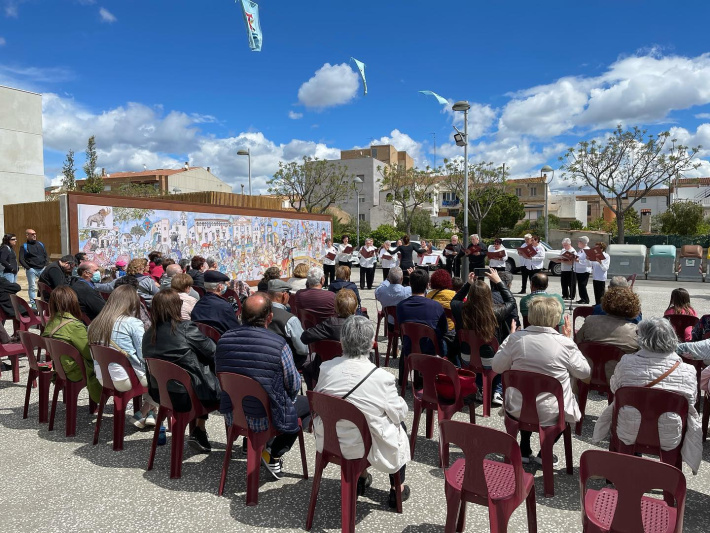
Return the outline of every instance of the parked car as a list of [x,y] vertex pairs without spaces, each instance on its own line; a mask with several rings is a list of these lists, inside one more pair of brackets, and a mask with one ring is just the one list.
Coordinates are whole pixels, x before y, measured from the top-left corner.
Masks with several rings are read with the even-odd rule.
[[[525,242],[523,238],[502,238],[503,245],[506,249],[508,257],[506,268],[507,271],[515,273],[520,269],[521,264],[521,260],[518,253],[517,248],[522,247]],[[554,275],[561,275],[561,263],[551,261],[561,256],[562,250],[560,249],[554,250],[550,245],[543,241],[541,243],[545,249],[545,259],[543,265],[548,271]]]

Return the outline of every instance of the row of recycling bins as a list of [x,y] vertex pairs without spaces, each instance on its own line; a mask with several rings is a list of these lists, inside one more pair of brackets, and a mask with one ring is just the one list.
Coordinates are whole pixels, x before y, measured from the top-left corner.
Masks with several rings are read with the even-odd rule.
[[[703,248],[699,245],[683,245],[678,255],[676,246],[668,245],[655,245],[651,247],[649,253],[646,245],[629,245],[613,244],[606,250],[610,257],[610,265],[608,273],[608,278],[615,276],[630,276],[636,273],[638,278],[644,276],[650,280],[670,280],[703,282],[705,279],[703,267]],[[710,250],[705,266],[708,274],[708,282],[710,282]]]

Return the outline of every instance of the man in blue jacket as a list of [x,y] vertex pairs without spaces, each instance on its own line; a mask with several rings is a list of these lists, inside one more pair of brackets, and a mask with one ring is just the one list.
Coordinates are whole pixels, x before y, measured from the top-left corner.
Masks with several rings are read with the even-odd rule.
[[25,268],[28,282],[28,293],[30,305],[35,309],[35,300],[37,293],[37,281],[48,262],[48,254],[42,242],[38,241],[36,232],[32,229],[26,229],[26,242],[20,247],[19,254],[19,262]]
[[205,295],[195,305],[191,314],[191,319],[211,326],[222,334],[229,330],[240,326],[239,325],[234,309],[230,303],[220,296],[226,291],[229,277],[219,271],[207,270],[204,274],[204,285]]

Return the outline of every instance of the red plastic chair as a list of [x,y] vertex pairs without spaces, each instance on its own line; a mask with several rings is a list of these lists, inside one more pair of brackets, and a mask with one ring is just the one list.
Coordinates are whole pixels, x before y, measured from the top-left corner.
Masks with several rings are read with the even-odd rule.
[[[388,306],[383,309],[385,317],[385,325],[387,337],[387,346],[385,363],[385,367],[389,366],[390,354],[394,360],[398,357],[398,343],[401,333],[396,313],[396,306]],[[390,331],[389,322],[389,317],[393,318],[394,327]]]
[[[540,440],[541,456],[543,465],[544,492],[546,497],[554,497],[554,484],[552,458],[552,451],[555,439],[562,433],[564,437],[564,443],[567,474],[573,474],[571,428],[565,420],[565,414],[562,387],[559,381],[553,377],[547,375],[531,372],[511,370],[502,373],[503,386],[506,391],[510,387],[519,391],[522,396],[522,408],[517,421],[506,412],[505,417],[505,425],[507,433],[516,438],[520,429],[538,433]],[[557,422],[552,426],[540,426],[537,408],[537,396],[546,393],[550,394],[557,399],[559,411]]]
[[575,432],[577,435],[581,435],[583,421],[584,423],[586,406],[589,390],[593,390],[598,391],[607,395],[608,405],[612,402],[614,397],[609,385],[609,380],[611,376],[606,376],[605,368],[607,363],[611,361],[619,361],[625,353],[619,348],[609,344],[594,342],[583,342],[577,346],[584,356],[590,360],[591,370],[590,382],[586,383],[581,380],[577,380],[578,392],[578,403],[581,414],[581,419],[576,423]]
[[[590,533],[652,532],[682,533],[686,493],[686,480],[682,472],[674,467],[657,461],[599,450],[587,450],[580,457],[580,488],[582,511],[583,531]],[[612,483],[615,488],[603,488],[599,490],[587,489],[587,481],[592,477],[606,479]],[[651,498],[643,495],[655,489],[660,489],[671,495],[675,501],[675,507],[657,498]]]
[[[15,313],[15,318],[19,323],[20,331],[28,331],[32,326],[41,326],[41,321],[34,311],[25,300],[14,294],[10,294],[10,298],[13,309]],[[27,314],[23,316],[23,310]]]
[[43,299],[48,302],[50,297],[53,290],[49,285],[43,282],[39,281],[38,280],[37,284],[39,296]]
[[702,427],[702,439],[704,443],[707,439],[708,426],[710,421],[710,395],[707,391],[704,394],[703,406]]
[[319,316],[312,312],[305,309],[298,309],[298,317],[302,324],[304,331],[313,327],[320,323],[322,321]]
[[39,297],[34,300],[38,310],[38,316],[40,320],[40,331],[43,332],[50,317],[49,304]]
[[[447,503],[446,533],[462,532],[465,528],[466,503],[470,502],[488,507],[490,532],[503,533],[508,531],[508,522],[511,515],[524,500],[526,503],[529,533],[537,533],[537,528],[534,477],[523,470],[519,445],[514,438],[503,432],[494,429],[452,420],[439,421],[440,431],[440,445],[442,449],[452,444],[461,448],[465,457],[457,460],[451,467],[445,462],[445,491]],[[506,462],[493,461],[485,458],[490,454],[500,454],[505,456]]]
[[689,327],[691,329],[699,322],[699,318],[691,315],[676,314],[674,315],[667,315],[663,318],[669,320],[675,331],[679,342],[686,342],[686,331]]
[[13,326],[13,335],[17,333],[19,330],[19,322],[16,318],[8,316],[0,307],[0,324],[4,327],[6,321],[8,320],[12,320]]
[[494,354],[499,350],[499,344],[495,338],[487,342],[479,338],[475,333],[470,330],[458,330],[458,337],[461,348],[461,355],[468,355],[469,359],[468,364],[462,356],[462,367],[482,376],[483,390],[482,389],[483,401],[483,417],[489,417],[491,408],[492,383],[497,375],[491,368],[485,369],[481,361],[480,352],[481,346],[490,346]]
[[628,286],[632,289],[633,289],[635,282],[637,278],[637,274],[632,274],[634,275],[626,276],[626,280],[631,284]]
[[[635,453],[648,453],[659,456],[662,462],[681,468],[682,464],[681,449],[685,435],[688,410],[688,402],[686,398],[677,393],[662,389],[641,387],[622,387],[615,392],[609,451],[633,455]],[[658,427],[658,418],[665,413],[676,413],[682,419],[682,439],[675,449],[663,451],[660,446]],[[618,437],[616,432],[619,410],[623,407],[633,407],[641,413],[641,423],[635,444],[625,445]]]
[[[319,417],[323,425],[324,438],[322,452],[317,452],[314,478],[305,529],[309,531],[312,527],[319,490],[323,471],[330,462],[341,466],[341,531],[348,533],[353,533],[355,529],[357,486],[359,476],[370,464],[367,458],[371,447],[371,435],[367,421],[360,410],[346,400],[314,391],[307,391],[313,417]],[[362,459],[343,459],[335,424],[341,420],[350,422],[357,427],[363,441],[364,453]],[[399,471],[394,475],[397,505],[397,512],[402,514],[401,485]]]
[[99,293],[104,300],[105,301],[107,301],[109,298],[111,293],[99,291]]
[[[98,444],[100,429],[104,408],[109,397],[113,397],[114,408],[113,423],[114,436],[113,441],[113,451],[123,450],[125,423],[125,413],[128,402],[133,399],[134,413],[141,410],[141,395],[147,392],[147,388],[141,384],[133,368],[125,354],[113,348],[99,345],[90,345],[91,355],[100,367],[103,384],[101,398],[99,403],[98,414],[95,426],[93,445]],[[123,368],[128,376],[131,383],[131,389],[123,392],[116,390],[110,376],[109,369],[109,364],[115,364]]]
[[[281,433],[273,426],[270,405],[270,400],[266,392],[258,382],[246,376],[228,372],[221,372],[217,374],[223,393],[229,395],[233,408],[233,423],[227,430],[227,444],[218,493],[221,497],[223,493],[230,461],[233,443],[241,435],[247,437],[247,479],[246,502],[248,506],[258,505],[259,476],[262,452],[268,441]],[[269,423],[269,430],[260,432],[254,432],[250,429],[242,407],[244,399],[248,397],[253,398],[264,407]],[[303,470],[303,478],[308,479],[307,461],[302,427],[299,420],[299,432],[298,436]]]
[[[40,423],[46,423],[48,419],[49,395],[49,390],[52,374],[52,366],[51,362],[47,363],[49,357],[46,351],[45,346],[44,338],[32,332],[20,331],[19,336],[29,362],[29,369],[23,415],[23,419],[28,418],[28,411],[31,393],[31,389],[37,386],[36,379],[39,383],[39,401],[38,406]],[[41,367],[38,362],[42,350],[45,350],[45,362]]]
[[342,346],[339,341],[331,340],[320,340],[309,344],[309,349],[312,354],[316,354],[320,356],[321,362],[325,362],[342,355]]
[[[410,352],[425,353],[421,346],[421,341],[427,339],[433,344],[435,353],[430,355],[442,356],[436,331],[428,325],[412,322],[408,322],[399,324],[402,340],[406,337],[410,339]],[[408,358],[405,358],[405,371],[403,376],[400,376],[401,386],[401,397],[405,396],[408,381],[408,377],[410,370]]]
[[90,325],[92,321],[89,317],[85,312],[82,312],[81,319],[85,326],[86,325],[88,329],[89,324]]
[[205,290],[201,287],[193,285],[193,290],[198,294],[200,298],[203,298],[205,294]]
[[572,319],[572,325],[575,332],[578,331],[575,327],[577,318],[581,318],[585,319],[593,314],[593,306],[578,306],[573,310]]
[[14,343],[12,344],[0,344],[0,358],[7,357],[11,361],[12,367],[12,379],[13,383],[18,383],[20,380],[19,357],[25,354],[26,351],[24,346],[19,343]]
[[236,315],[239,316],[241,315],[242,309],[241,301],[237,292],[230,288],[228,288],[220,297],[228,301],[231,296],[237,303],[239,308],[235,312]]
[[[150,375],[157,382],[160,399],[160,403],[150,454],[147,470],[152,470],[154,462],[159,434],[163,422],[168,416],[172,416],[171,451],[171,458],[170,475],[171,479],[180,478],[181,475],[185,430],[189,423],[191,429],[194,429],[194,422],[197,417],[206,415],[218,408],[218,404],[210,405],[206,407],[202,404],[195,394],[190,377],[186,370],[173,363],[153,358],[146,358],[146,362]],[[190,411],[184,412],[175,412],[167,389],[169,381],[176,381],[184,387],[190,399],[191,405]]]
[[[67,342],[45,337],[44,342],[52,362],[52,367],[55,373],[54,389],[49,422],[49,431],[53,430],[59,392],[62,391],[66,406],[66,436],[70,437],[76,434],[78,395],[86,386],[86,371],[83,358],[76,348]],[[67,357],[73,360],[81,371],[82,377],[81,381],[74,382],[67,379],[66,374],[61,363],[61,357]],[[95,411],[96,404],[90,400],[89,405],[90,414]]]
[[197,326],[201,333],[212,340],[216,343],[220,340],[221,336],[218,330],[211,326],[200,322],[193,322]]
[[[411,457],[414,457],[415,446],[422,410],[426,410],[426,438],[431,439],[433,435],[433,412],[436,408],[438,421],[451,419],[453,415],[464,409],[464,397],[474,393],[478,391],[474,382],[471,389],[464,391],[461,385],[457,369],[451,362],[444,358],[418,353],[410,353],[407,359],[410,370],[418,371],[422,376],[423,388],[419,390],[415,389],[414,383],[412,383],[413,403],[414,411],[410,441],[410,447]],[[441,375],[446,376],[446,384],[449,386],[453,385],[453,397],[444,399],[440,395],[437,390],[437,384],[440,380]],[[443,455],[440,459],[441,464],[448,464],[448,447],[443,447]],[[475,424],[475,408],[469,404],[470,423]],[[472,380],[475,374],[471,373]]]

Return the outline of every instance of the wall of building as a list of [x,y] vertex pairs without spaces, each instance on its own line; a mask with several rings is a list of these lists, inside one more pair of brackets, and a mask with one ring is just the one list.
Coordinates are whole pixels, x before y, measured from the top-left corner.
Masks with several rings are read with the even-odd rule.
[[42,95],[0,86],[0,234],[4,232],[4,205],[40,201],[44,200],[44,178],[42,120]]
[[203,168],[195,168],[167,176],[168,182],[168,190],[172,193],[176,187],[181,193],[210,191],[232,193],[232,187],[218,178],[210,172]]
[[[381,185],[378,180],[382,179],[382,175],[378,168],[386,166],[384,162],[371,158],[361,158],[357,159],[335,160],[331,161],[345,168],[346,172],[354,177],[360,177],[363,182],[361,186],[359,212],[361,216],[361,220],[368,222],[371,226],[376,227],[373,223],[371,210],[380,205],[380,191]],[[355,192],[345,201],[340,203],[338,207],[350,214],[353,219],[356,219],[358,210],[356,200],[356,193]],[[376,218],[380,217],[380,214],[375,214]]]

